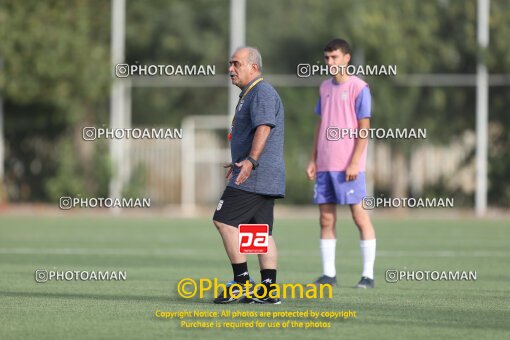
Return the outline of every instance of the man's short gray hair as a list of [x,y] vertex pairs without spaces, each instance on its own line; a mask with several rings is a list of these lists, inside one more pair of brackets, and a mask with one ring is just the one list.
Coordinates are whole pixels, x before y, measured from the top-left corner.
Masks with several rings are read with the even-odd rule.
[[262,71],[262,58],[260,53],[257,48],[249,46],[244,46],[236,49],[236,52],[240,50],[245,49],[248,51],[248,63],[253,64],[257,65],[260,72]]

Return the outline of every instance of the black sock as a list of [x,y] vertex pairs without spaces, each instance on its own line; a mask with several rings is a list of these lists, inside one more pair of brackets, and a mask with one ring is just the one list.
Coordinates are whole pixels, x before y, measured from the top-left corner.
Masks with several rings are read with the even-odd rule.
[[275,269],[264,269],[260,271],[261,273],[261,282],[267,287],[268,291],[272,289],[270,286],[271,284],[275,284],[276,282],[276,278],[277,270]]
[[234,276],[234,280],[236,283],[240,283],[245,284],[248,279],[249,282],[250,278],[249,276],[247,262],[243,262],[245,263],[232,264],[233,272]]

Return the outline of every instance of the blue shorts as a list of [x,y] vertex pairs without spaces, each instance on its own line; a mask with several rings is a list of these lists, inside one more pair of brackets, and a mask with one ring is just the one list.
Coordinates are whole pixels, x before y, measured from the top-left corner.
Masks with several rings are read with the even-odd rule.
[[314,204],[320,204],[333,203],[342,205],[359,204],[366,195],[365,172],[359,172],[355,181],[345,181],[345,171],[332,171],[330,172],[318,172],[314,189]]

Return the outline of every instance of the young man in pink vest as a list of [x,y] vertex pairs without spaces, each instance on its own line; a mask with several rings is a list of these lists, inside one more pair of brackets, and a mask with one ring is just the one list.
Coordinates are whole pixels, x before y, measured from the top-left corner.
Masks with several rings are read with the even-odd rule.
[[315,111],[319,118],[316,128],[311,160],[307,169],[307,175],[310,180],[315,180],[314,202],[319,205],[321,232],[320,246],[323,265],[323,275],[316,280],[315,284],[336,284],[335,252],[336,248],[336,204],[349,205],[353,220],[360,232],[360,244],[363,266],[361,278],[356,288],[374,288],[374,267],[376,248],[375,232],[368,214],[361,204],[362,199],[366,196],[365,179],[365,168],[368,139],[356,137],[354,134],[342,132],[370,128],[371,106],[371,96],[367,83],[355,76],[348,74],[347,69],[351,56],[350,45],[344,39],[334,39],[325,46],[324,51],[325,61],[333,77],[322,82],[320,89],[320,96]]

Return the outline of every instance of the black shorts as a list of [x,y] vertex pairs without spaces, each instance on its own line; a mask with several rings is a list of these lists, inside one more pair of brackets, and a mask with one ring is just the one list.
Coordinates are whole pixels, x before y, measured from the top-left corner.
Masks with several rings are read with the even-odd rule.
[[269,235],[272,235],[273,222],[274,216],[273,212],[274,210],[275,197],[263,195],[245,191],[227,186],[219,202],[213,217],[213,220],[229,225],[233,226],[237,228],[240,224],[269,224]]

